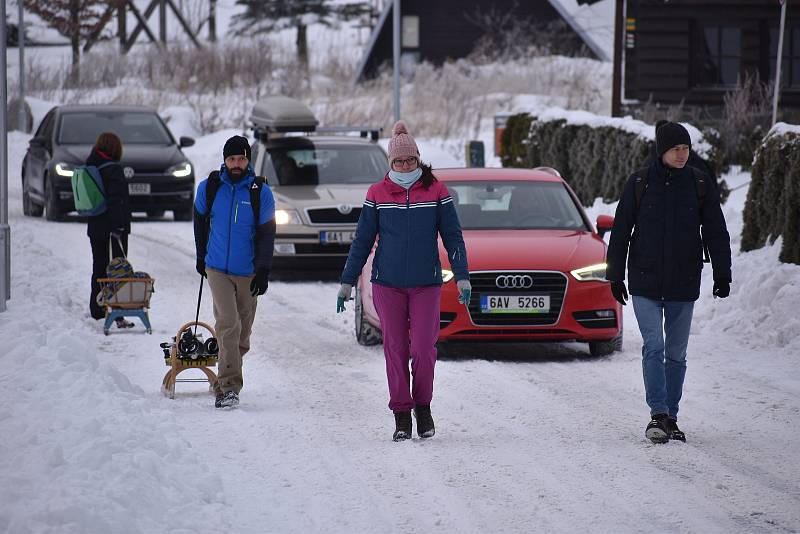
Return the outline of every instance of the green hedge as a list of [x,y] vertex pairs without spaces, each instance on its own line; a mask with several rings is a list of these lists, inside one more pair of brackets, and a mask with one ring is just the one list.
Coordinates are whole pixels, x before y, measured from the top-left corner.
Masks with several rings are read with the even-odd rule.
[[[504,167],[516,167],[531,168],[541,166],[549,166],[557,169],[568,182],[584,205],[590,206],[598,196],[607,203],[618,200],[627,177],[636,170],[642,167],[648,156],[651,142],[637,134],[609,126],[596,126],[568,124],[565,120],[540,121],[525,113],[509,117],[501,139],[503,153],[501,160]],[[711,144],[709,163],[716,169],[720,169],[723,155],[719,138],[715,131],[704,132],[704,140]],[[727,196],[727,185],[721,182],[721,192],[724,200]]]
[[763,247],[767,243],[773,243],[779,235],[784,238],[779,258],[781,262],[800,264],[800,133],[786,132],[780,135],[769,135],[757,150],[752,170],[752,176],[744,209],[741,248],[743,252]]

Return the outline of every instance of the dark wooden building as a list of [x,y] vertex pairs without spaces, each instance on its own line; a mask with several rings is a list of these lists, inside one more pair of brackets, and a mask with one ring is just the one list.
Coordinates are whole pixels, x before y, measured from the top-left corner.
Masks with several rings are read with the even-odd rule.
[[[707,108],[722,107],[725,94],[747,76],[757,76],[762,81],[775,80],[781,6],[777,0],[645,0],[626,0],[624,51],[624,99],[645,102],[649,100],[664,105],[683,104]],[[781,108],[800,109],[800,4],[789,0],[783,48]]]
[[[546,28],[548,24],[563,22],[559,26],[563,29],[557,35],[559,48],[580,51],[585,55],[605,60],[609,59],[605,50],[600,47],[571,18],[564,8],[560,0],[401,0],[401,63],[426,61],[439,65],[448,60],[465,57],[472,51],[484,32],[475,20],[492,14],[497,16],[508,15],[520,21],[526,21],[538,27]],[[391,64],[393,54],[392,29],[392,9],[393,1],[389,0],[385,5],[372,32],[363,57],[357,71],[357,80],[373,77],[383,64]]]

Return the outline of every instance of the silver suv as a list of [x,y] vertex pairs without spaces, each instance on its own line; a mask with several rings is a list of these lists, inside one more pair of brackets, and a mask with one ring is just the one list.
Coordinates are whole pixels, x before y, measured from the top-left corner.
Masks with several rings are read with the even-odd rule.
[[251,120],[256,140],[252,157],[256,174],[265,176],[276,200],[277,231],[273,264],[276,269],[339,269],[344,265],[369,185],[382,179],[389,168],[386,153],[377,143],[379,130],[362,127],[321,127],[309,108],[299,101],[283,96],[273,96],[260,100],[252,109]]

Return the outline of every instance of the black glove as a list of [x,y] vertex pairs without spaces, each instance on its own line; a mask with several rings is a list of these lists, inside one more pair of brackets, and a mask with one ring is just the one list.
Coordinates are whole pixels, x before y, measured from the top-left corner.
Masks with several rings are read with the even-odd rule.
[[625,305],[628,299],[628,293],[624,282],[620,281],[612,281],[610,285],[611,285],[611,291],[613,296],[620,304]]
[[721,298],[727,298],[730,293],[730,282],[724,281],[715,281],[713,287],[713,296]]
[[251,282],[250,287],[251,294],[253,297],[263,295],[267,291],[269,283],[268,280],[269,275],[269,271],[265,268],[259,268],[256,273]]
[[205,263],[203,259],[197,259],[196,266],[197,273],[204,277],[208,277],[205,268]]

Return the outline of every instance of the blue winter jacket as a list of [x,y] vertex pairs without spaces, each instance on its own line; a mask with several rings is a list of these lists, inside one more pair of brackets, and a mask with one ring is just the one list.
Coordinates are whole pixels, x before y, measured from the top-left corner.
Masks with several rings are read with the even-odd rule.
[[[250,199],[250,189],[255,177],[252,167],[248,166],[247,174],[240,182],[233,182],[228,173],[227,168],[223,165],[220,170],[221,183],[211,208],[210,229],[206,247],[205,266],[231,275],[244,276],[252,275],[258,268],[269,268],[271,264],[274,235],[275,202],[270,188],[265,184],[261,190],[260,219],[256,225]],[[208,179],[199,183],[195,200],[195,210],[201,217],[207,214],[206,198],[206,190]]]
[[355,238],[350,248],[347,261],[341,277],[341,282],[354,285],[378,236],[378,244],[372,267],[371,281],[385,286],[401,288],[442,285],[441,265],[439,257],[438,240],[440,234],[456,280],[469,279],[466,250],[457,214],[452,199],[445,184],[437,180],[426,189],[419,180],[408,190],[392,182],[387,175],[381,182],[374,184],[369,188],[360,216]]

